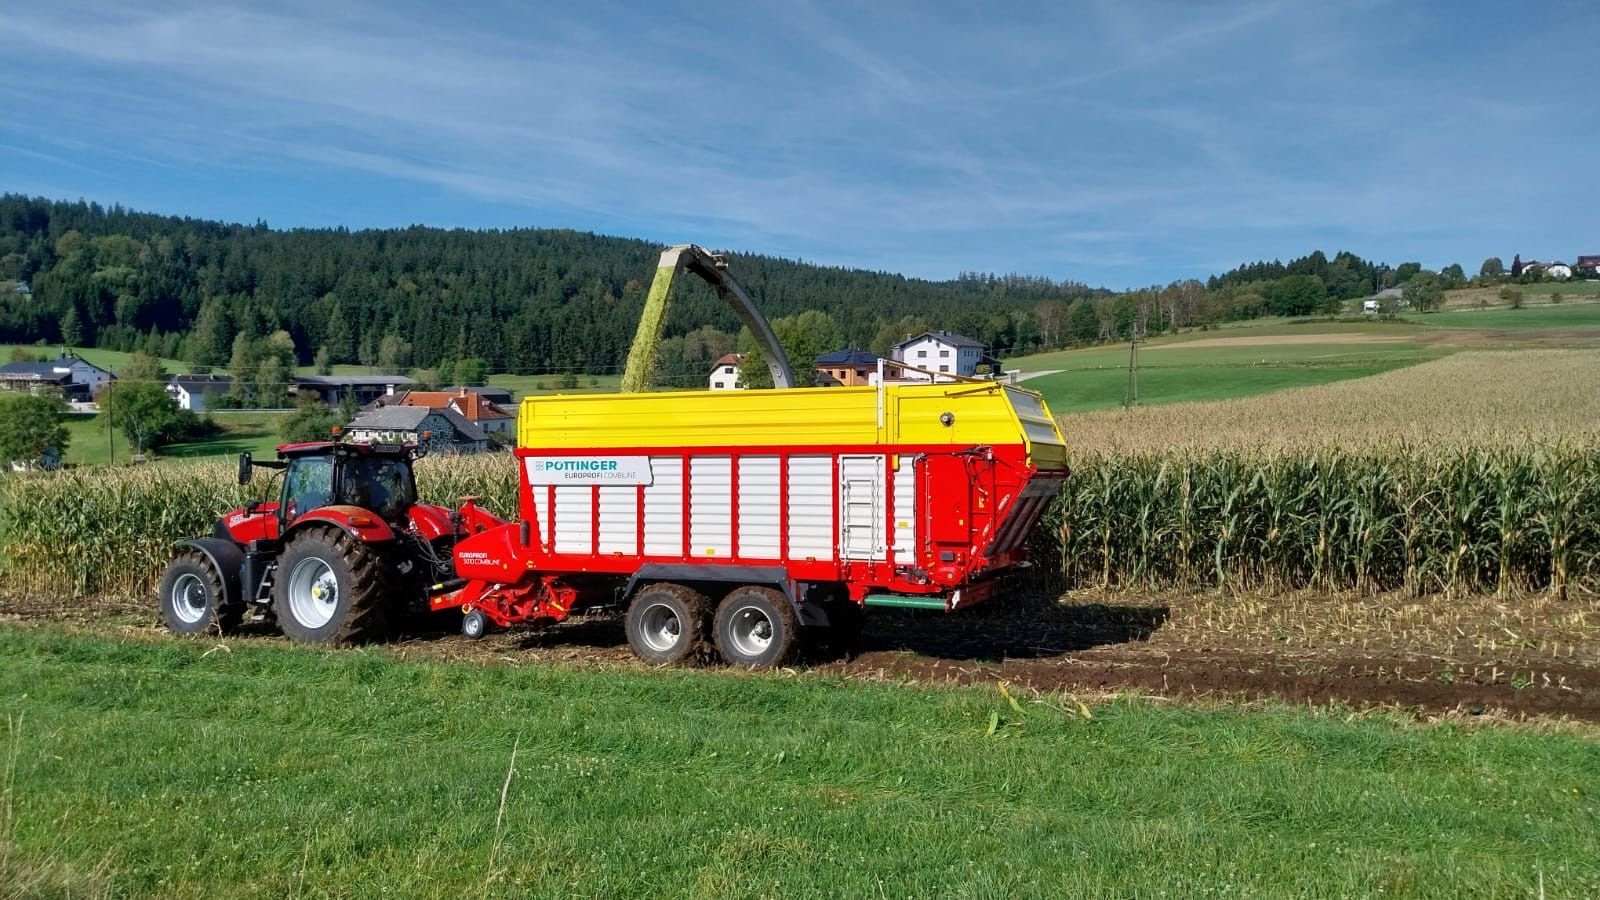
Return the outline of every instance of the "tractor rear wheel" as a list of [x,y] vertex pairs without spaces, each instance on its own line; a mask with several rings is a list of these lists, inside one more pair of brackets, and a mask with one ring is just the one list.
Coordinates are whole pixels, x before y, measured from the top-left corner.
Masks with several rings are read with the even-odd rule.
[[279,560],[273,590],[273,604],[281,631],[296,642],[337,645],[372,641],[383,637],[386,624],[386,595],[391,563],[379,549],[336,528],[305,531],[293,538]]
[[656,665],[674,664],[689,661],[701,653],[704,647],[709,601],[705,596],[687,586],[671,583],[654,583],[637,590],[625,616],[625,630],[630,647],[641,660]]
[[786,596],[776,589],[760,586],[743,586],[734,589],[720,603],[716,612],[713,630],[717,649],[726,661],[734,665],[752,669],[775,668],[784,665],[792,659],[799,647],[800,627],[796,612]]
[[230,633],[238,627],[244,616],[244,604],[227,601],[222,577],[205,554],[193,549],[185,549],[176,553],[163,575],[158,588],[160,613],[166,626],[175,633],[189,635]]

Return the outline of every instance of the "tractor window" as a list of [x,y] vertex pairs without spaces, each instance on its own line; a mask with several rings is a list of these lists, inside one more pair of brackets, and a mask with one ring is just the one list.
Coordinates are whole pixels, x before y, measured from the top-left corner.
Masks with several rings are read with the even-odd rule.
[[409,464],[403,459],[370,456],[349,458],[342,467],[337,501],[370,510],[386,520],[397,520],[403,518],[407,509],[416,499],[414,479]]
[[330,504],[332,495],[332,467],[328,457],[308,456],[292,459],[285,476],[283,510],[285,519],[292,520],[312,510]]

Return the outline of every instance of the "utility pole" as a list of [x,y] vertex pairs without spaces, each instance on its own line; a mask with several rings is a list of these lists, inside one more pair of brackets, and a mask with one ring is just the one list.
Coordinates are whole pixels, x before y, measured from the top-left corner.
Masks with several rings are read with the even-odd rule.
[[1131,331],[1130,340],[1130,353],[1128,369],[1128,381],[1125,393],[1124,408],[1127,409],[1138,402],[1138,369],[1137,346],[1144,338],[1143,330],[1136,325]]

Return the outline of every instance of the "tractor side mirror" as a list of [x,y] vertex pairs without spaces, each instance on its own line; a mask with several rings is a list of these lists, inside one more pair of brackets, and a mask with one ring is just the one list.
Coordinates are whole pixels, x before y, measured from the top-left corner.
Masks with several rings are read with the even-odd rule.
[[251,482],[253,473],[252,462],[252,457],[250,453],[244,452],[239,455],[238,482],[241,485],[247,485]]

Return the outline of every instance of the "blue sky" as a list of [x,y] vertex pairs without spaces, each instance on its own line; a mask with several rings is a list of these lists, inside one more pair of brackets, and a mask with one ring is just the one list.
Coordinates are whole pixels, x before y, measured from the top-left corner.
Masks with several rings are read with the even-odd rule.
[[588,4],[287,2],[253,5],[52,1],[0,7],[0,190],[100,201],[167,213],[305,226],[567,227],[944,278],[965,271],[1021,272],[1126,288],[1222,271],[1242,261],[1346,248],[1376,259],[1476,266],[1488,255],[1563,258],[1599,251],[1600,5],[1592,2],[1310,2],[870,3]]

